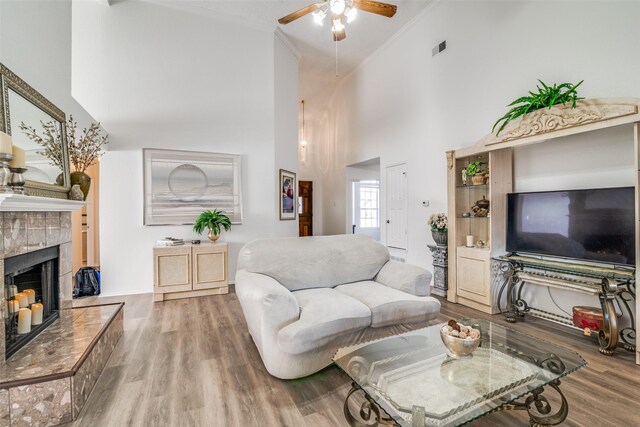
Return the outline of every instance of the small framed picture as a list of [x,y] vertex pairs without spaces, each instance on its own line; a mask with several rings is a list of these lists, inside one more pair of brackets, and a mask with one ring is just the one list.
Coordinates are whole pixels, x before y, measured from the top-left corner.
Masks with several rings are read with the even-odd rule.
[[296,220],[296,211],[297,189],[296,174],[292,172],[281,169],[280,170],[279,188],[280,194],[280,220]]

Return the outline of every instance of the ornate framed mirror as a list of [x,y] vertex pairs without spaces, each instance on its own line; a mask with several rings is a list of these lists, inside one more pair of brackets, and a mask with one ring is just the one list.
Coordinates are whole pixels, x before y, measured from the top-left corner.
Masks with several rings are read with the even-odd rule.
[[[0,130],[12,136],[12,143],[25,151],[26,165],[27,171],[23,175],[26,181],[25,188],[27,194],[37,196],[60,198],[68,198],[70,187],[70,173],[65,124],[66,120],[65,113],[5,66],[0,63],[0,84],[2,99],[0,103]],[[33,128],[37,134],[44,137],[49,132],[54,140],[60,143],[62,156],[61,160],[57,166],[48,157],[43,154],[45,147],[27,136],[26,127]]]

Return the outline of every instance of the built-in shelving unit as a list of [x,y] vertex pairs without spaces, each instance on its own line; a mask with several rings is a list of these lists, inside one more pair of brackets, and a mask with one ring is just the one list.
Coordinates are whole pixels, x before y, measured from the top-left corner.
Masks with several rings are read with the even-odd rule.
[[[450,278],[450,299],[491,314],[497,311],[496,295],[491,284],[491,259],[494,253],[500,251],[504,252],[504,232],[506,221],[506,194],[512,190],[512,148],[502,150],[482,152],[458,157],[455,152],[450,152],[449,187],[449,217],[454,219],[449,229]],[[483,184],[474,185],[470,177],[462,178],[469,164],[477,161],[481,162],[482,171],[488,175]],[[472,205],[484,198],[490,202],[488,216],[477,216],[472,210]],[[467,236],[472,236],[473,247],[467,246]],[[451,281],[455,282],[455,294],[451,294]]]
[[[529,144],[540,143],[550,144],[559,138],[627,124],[634,124],[635,161],[637,174],[635,178],[636,200],[636,272],[640,263],[640,99],[630,98],[614,99],[592,99],[579,101],[574,109],[571,105],[560,105],[535,111],[509,123],[498,136],[490,134],[473,145],[447,152],[448,170],[448,208],[450,221],[449,240],[449,278],[448,299],[490,313],[497,312],[497,292],[503,281],[500,271],[492,267],[491,258],[505,254],[506,210],[506,194],[513,189],[513,148]],[[462,168],[474,159],[486,159],[490,179],[488,183],[477,187],[462,185]],[[487,218],[461,217],[474,201],[479,199],[485,194],[491,202],[490,213]],[[469,233],[478,237],[474,240],[487,238],[489,246],[483,249],[466,247],[466,237]],[[640,317],[636,316],[636,330],[640,330]],[[636,300],[636,313],[640,313],[640,300]],[[640,352],[636,352],[636,362],[640,365]]]

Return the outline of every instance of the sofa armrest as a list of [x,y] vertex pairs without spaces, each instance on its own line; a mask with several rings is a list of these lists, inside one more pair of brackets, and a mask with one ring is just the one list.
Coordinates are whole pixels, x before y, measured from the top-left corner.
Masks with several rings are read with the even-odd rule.
[[391,260],[387,262],[379,272],[375,278],[376,281],[388,287],[396,289],[417,296],[430,296],[430,286],[432,275],[429,271],[420,267]]
[[297,300],[290,291],[274,279],[262,274],[249,272],[245,270],[240,270],[236,272],[235,283],[235,290],[243,311],[249,330],[260,350],[263,335],[275,335],[280,329],[299,318],[300,310]]

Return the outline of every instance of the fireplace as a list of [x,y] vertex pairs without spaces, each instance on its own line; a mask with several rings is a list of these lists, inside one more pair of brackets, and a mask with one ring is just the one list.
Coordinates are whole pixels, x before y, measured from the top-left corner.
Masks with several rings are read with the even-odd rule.
[[11,257],[4,259],[4,290],[6,302],[5,333],[5,358],[7,359],[37,335],[59,317],[59,246],[51,247]]

